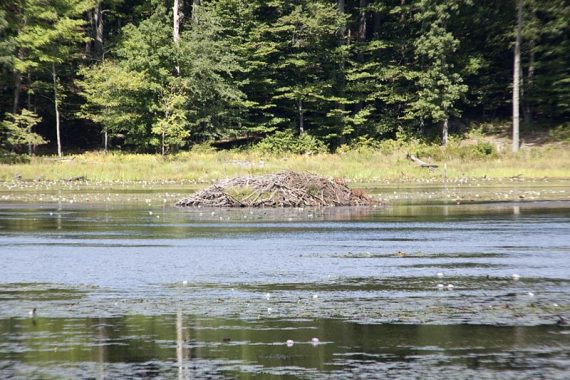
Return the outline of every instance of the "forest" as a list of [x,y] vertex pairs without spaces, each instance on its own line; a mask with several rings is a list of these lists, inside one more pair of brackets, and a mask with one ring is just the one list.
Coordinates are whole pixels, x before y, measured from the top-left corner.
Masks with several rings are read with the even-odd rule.
[[209,141],[221,147],[258,144],[269,138],[288,139],[331,151],[358,141],[417,136],[445,146],[449,134],[468,128],[474,121],[519,119],[526,128],[541,126],[570,126],[570,4],[565,0],[103,0],[0,0],[0,149],[5,152],[62,154],[90,150],[108,150],[169,154]]

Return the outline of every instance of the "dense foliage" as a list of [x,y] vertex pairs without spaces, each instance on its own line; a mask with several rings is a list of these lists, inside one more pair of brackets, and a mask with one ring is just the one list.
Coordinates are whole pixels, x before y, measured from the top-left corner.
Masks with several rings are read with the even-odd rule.
[[[297,150],[318,151],[369,139],[380,140],[397,134],[447,138],[447,129],[475,119],[509,118],[511,103],[514,34],[517,20],[516,1],[464,0],[126,0],[0,0],[0,148],[25,152],[39,144],[68,149],[110,148],[169,153],[205,141],[254,141],[270,137],[258,149],[277,150],[280,142]],[[527,127],[538,121],[561,125],[570,120],[570,5],[564,0],[525,0],[522,33],[522,115]]]

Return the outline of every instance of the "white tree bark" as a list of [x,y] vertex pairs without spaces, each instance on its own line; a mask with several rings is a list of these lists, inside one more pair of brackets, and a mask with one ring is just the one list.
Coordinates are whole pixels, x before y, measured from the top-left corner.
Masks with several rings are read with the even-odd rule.
[[[181,18],[180,9],[182,5],[183,0],[174,0],[173,11],[173,40],[176,46],[179,47],[180,37],[180,24]],[[180,67],[177,62],[175,69],[177,74],[180,75]]]
[[447,117],[443,120],[442,131],[442,139],[441,146],[445,147],[447,145],[448,141],[448,134],[449,124],[449,120]]
[[303,104],[302,100],[298,100],[298,105],[299,125],[299,129],[300,135],[303,135],[305,131],[304,128],[304,113]]
[[60,120],[59,105],[59,101],[57,85],[57,75],[56,71],[55,64],[52,63],[52,74],[53,84],[54,100],[54,104],[56,120],[56,137],[57,141],[58,157],[62,158],[62,151],[60,133]]
[[103,12],[101,9],[101,3],[97,2],[95,7],[93,10],[93,14],[95,33],[95,51],[97,60],[102,60],[104,53],[104,33],[103,16]]
[[519,135],[520,117],[520,62],[522,35],[523,11],[523,0],[517,0],[517,16],[516,37],[514,51],[513,85],[513,118],[512,151],[516,153],[519,149],[520,139]]
[[180,7],[179,0],[174,0],[173,11],[173,37],[174,43],[175,43],[177,47],[179,45],[180,35],[180,14],[179,9]]

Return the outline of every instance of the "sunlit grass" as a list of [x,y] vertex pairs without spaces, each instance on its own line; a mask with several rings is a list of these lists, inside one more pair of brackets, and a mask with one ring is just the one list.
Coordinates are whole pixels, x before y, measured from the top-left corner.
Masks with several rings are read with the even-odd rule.
[[376,150],[350,151],[337,154],[269,156],[251,152],[222,151],[186,152],[164,158],[158,155],[113,153],[109,154],[95,153],[68,156],[63,160],[57,160],[53,157],[33,157],[29,164],[0,164],[0,180],[10,181],[17,177],[23,180],[67,180],[82,176],[91,181],[109,182],[146,181],[203,182],[247,174],[260,174],[286,170],[307,171],[327,176],[341,178],[353,182],[402,181],[441,178],[458,178],[471,177],[504,178],[518,176],[529,178],[570,178],[570,152],[565,145],[528,148],[517,154],[506,153],[480,158],[462,158],[459,154],[445,153],[433,161],[440,167],[432,170],[417,167],[406,158],[406,152],[400,149],[387,152]]

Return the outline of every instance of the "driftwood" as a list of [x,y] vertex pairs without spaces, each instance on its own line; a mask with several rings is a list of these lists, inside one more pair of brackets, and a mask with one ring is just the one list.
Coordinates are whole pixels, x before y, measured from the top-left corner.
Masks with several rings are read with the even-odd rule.
[[437,165],[428,163],[418,158],[415,155],[409,154],[407,156],[408,160],[409,159],[418,165],[418,166],[426,168],[436,168],[439,166]]
[[331,180],[312,174],[287,171],[278,173],[259,176],[247,176],[221,181],[178,202],[177,206],[231,207],[305,207],[340,206],[353,206],[372,205],[378,203],[359,190],[352,190],[341,181],[337,180]]
[[70,182],[82,181],[83,182],[87,181],[87,177],[85,176],[75,176],[77,177],[73,177],[66,179],[65,180],[65,181]]
[[75,157],[57,157],[51,158],[51,157],[49,158],[44,158],[45,161],[63,162],[69,162],[75,160]]

